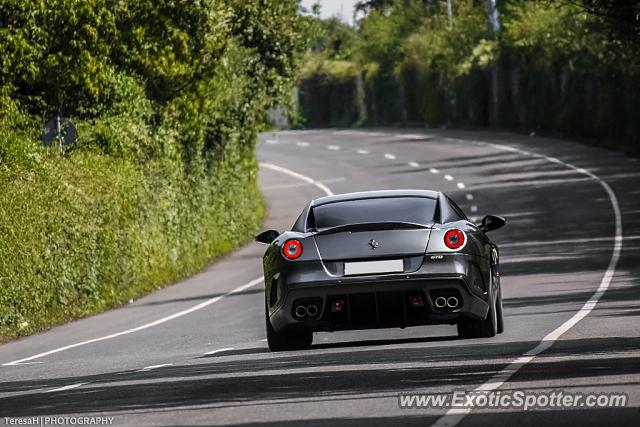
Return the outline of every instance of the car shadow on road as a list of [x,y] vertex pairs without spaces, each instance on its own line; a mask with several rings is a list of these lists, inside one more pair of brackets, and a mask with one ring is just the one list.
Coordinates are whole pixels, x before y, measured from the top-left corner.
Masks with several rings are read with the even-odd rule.
[[[312,345],[311,350],[350,348],[378,346],[377,347],[403,344],[435,342],[455,340],[459,339],[457,335],[452,336],[418,337],[391,339],[379,339],[336,342],[316,344]],[[198,359],[216,358],[242,355],[263,354],[270,354],[271,352],[268,347],[252,347],[250,348],[232,348],[218,351],[213,354],[208,354],[198,357]]]
[[[362,399],[364,395],[378,392],[380,384],[385,384],[385,395],[394,398],[400,393],[421,392],[434,388],[438,390],[473,389],[502,369],[514,358],[533,348],[538,342],[493,343],[487,340],[471,340],[454,346],[446,341],[434,346],[389,347],[371,346],[359,348],[318,348],[307,351],[287,353],[268,353],[259,358],[209,359],[182,366],[172,366],[147,372],[124,371],[95,375],[8,382],[0,382],[0,393],[17,393],[0,399],[0,414],[7,417],[50,415],[114,413],[168,410],[197,406],[214,408],[271,405],[275,402],[289,403],[309,401]],[[517,388],[519,384],[550,379],[567,384],[576,377],[581,387],[601,387],[613,377],[640,374],[640,338],[611,337],[605,338],[559,341],[510,380],[510,386]],[[72,390],[49,392],[53,389],[79,383],[88,384]]]
[[384,346],[414,343],[423,343],[447,341],[457,340],[459,339],[457,335],[452,336],[412,337],[408,338],[388,339],[360,340],[356,341],[336,342],[317,344],[313,345],[312,349],[352,348],[357,347],[380,346]]

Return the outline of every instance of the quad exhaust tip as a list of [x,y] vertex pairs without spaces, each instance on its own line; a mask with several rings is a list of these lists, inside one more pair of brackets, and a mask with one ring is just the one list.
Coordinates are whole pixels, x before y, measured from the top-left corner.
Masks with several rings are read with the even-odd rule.
[[294,313],[297,319],[311,318],[315,317],[319,312],[318,306],[314,304],[311,304],[307,306],[303,305],[299,305],[294,308]]
[[306,308],[306,312],[309,317],[315,317],[318,313],[318,308],[315,304],[311,304]]
[[307,315],[308,311],[306,307],[302,305],[300,305],[295,308],[295,313],[298,318],[303,318]]
[[439,309],[448,309],[453,310],[460,307],[460,299],[455,296],[439,296],[435,298],[434,303],[435,307]]

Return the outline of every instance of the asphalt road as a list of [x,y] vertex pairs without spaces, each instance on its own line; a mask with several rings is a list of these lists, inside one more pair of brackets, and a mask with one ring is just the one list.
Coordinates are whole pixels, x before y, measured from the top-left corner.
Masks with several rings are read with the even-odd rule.
[[[507,217],[508,225],[491,236],[501,248],[505,333],[489,339],[458,340],[451,326],[315,334],[313,349],[304,352],[270,353],[265,342],[260,244],[251,244],[218,261],[201,274],[112,311],[0,346],[0,425],[10,422],[6,417],[61,416],[114,416],[113,425],[326,425],[509,425],[528,426],[543,423],[593,425],[640,425],[640,163],[616,153],[568,142],[501,134],[424,130],[379,130],[335,130],[285,132],[261,135],[257,153],[262,163],[260,182],[269,207],[268,228],[287,229],[309,199],[327,194],[376,189],[425,188],[448,192],[471,218],[491,213]],[[399,393],[449,393],[453,391],[492,390],[502,392],[627,393],[627,407],[523,408],[399,408]]]

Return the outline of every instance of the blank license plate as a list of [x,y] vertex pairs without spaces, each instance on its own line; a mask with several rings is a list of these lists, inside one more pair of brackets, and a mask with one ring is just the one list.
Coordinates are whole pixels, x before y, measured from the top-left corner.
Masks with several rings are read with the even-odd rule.
[[345,275],[360,275],[365,274],[388,273],[403,272],[404,270],[403,259],[399,259],[397,260],[371,261],[361,262],[345,262]]

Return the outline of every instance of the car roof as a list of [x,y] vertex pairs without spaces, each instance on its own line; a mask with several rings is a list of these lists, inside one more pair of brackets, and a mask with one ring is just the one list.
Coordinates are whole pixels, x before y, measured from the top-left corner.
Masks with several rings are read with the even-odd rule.
[[384,198],[407,197],[419,197],[433,199],[438,199],[438,192],[430,190],[422,190],[408,189],[406,190],[392,190],[370,191],[348,193],[323,197],[313,200],[310,205],[313,206],[318,206],[338,202],[369,199]]

